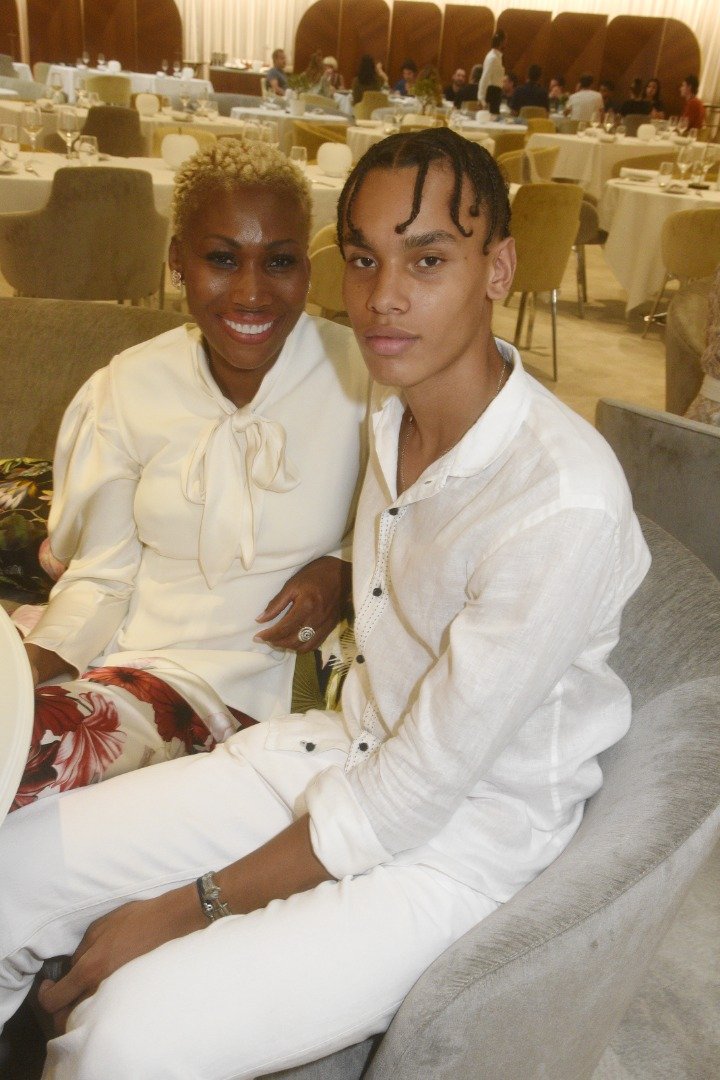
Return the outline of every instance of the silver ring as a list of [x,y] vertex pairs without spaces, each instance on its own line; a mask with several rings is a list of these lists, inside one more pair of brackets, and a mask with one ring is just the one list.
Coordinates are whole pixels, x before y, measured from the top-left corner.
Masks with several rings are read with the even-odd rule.
[[300,641],[304,643],[310,642],[317,632],[310,626],[303,626],[298,632],[297,636]]

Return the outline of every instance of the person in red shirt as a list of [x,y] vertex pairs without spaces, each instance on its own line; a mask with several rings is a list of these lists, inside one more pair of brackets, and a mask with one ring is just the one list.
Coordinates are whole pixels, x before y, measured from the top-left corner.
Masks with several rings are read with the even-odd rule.
[[705,107],[697,96],[699,82],[697,76],[691,74],[686,76],[680,86],[680,93],[684,103],[682,116],[687,118],[689,129],[695,128],[699,131],[705,123]]

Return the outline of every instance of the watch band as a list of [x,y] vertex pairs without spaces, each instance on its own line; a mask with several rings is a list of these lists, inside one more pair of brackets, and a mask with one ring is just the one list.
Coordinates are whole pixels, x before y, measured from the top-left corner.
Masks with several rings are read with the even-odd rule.
[[215,879],[213,872],[208,872],[197,879],[196,884],[201,909],[210,922],[232,914],[227,904],[221,900],[221,891]]

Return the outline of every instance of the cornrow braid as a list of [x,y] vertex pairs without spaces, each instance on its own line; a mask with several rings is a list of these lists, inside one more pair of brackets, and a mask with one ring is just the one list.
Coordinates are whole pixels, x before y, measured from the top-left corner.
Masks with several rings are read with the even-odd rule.
[[474,201],[468,211],[473,218],[484,214],[487,220],[487,230],[482,249],[486,255],[494,238],[503,239],[510,233],[510,210],[507,183],[493,158],[485,148],[464,138],[447,128],[430,128],[419,132],[394,134],[372,146],[353,168],[339,198],[337,218],[338,243],[342,252],[344,233],[353,231],[352,211],[367,174],[377,169],[417,168],[411,211],[407,220],[395,226],[396,232],[402,234],[419,214],[428,170],[435,163],[449,166],[453,170],[454,180],[449,209],[452,222],[463,236],[472,236],[473,230],[464,228],[459,220],[463,181],[467,177],[473,189]]

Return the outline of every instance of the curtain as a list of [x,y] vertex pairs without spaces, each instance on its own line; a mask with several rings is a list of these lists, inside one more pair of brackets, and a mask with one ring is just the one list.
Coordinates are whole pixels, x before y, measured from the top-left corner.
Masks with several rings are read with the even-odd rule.
[[[183,21],[185,54],[188,58],[207,61],[213,52],[226,52],[228,56],[269,63],[273,48],[284,46],[291,62],[296,28],[302,16],[314,0],[176,0]],[[609,19],[620,14],[670,17],[686,23],[695,34],[700,44],[702,61],[700,94],[706,102],[720,99],[720,21],[715,0],[570,0],[564,3],[551,0],[522,0],[516,6],[529,9],[550,10],[554,16],[564,11],[608,14]],[[515,5],[503,0],[484,0],[484,4],[497,15],[504,9]],[[437,0],[437,7],[444,8],[444,0]],[[471,0],[454,0],[455,3],[469,3]],[[394,0],[386,0],[391,8]]]

